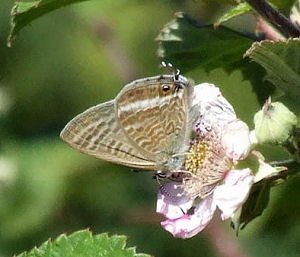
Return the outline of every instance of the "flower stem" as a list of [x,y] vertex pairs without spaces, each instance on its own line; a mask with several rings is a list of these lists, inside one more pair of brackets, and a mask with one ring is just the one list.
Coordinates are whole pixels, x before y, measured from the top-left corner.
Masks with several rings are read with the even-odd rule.
[[273,161],[269,163],[271,166],[286,166],[291,164],[295,162],[295,160],[293,159],[287,159],[289,160],[277,161]]
[[286,37],[300,37],[300,28],[293,24],[291,21],[278,11],[273,8],[267,1],[263,0],[246,0],[246,1],[254,10],[271,24]]
[[284,166],[288,169],[286,171],[282,171],[268,178],[268,180],[274,180],[274,181],[280,178],[284,179],[291,175],[294,175],[300,172],[300,164],[294,160],[285,160],[287,161],[274,162],[270,162],[270,165],[275,166]]

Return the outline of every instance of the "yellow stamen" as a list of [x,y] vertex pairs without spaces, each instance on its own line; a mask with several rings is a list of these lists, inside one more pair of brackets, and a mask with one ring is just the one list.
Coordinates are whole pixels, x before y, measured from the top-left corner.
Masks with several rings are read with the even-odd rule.
[[190,154],[186,155],[185,163],[186,169],[195,174],[197,173],[199,167],[203,162],[207,156],[209,149],[209,147],[206,142],[203,142],[199,141],[191,147],[188,153]]

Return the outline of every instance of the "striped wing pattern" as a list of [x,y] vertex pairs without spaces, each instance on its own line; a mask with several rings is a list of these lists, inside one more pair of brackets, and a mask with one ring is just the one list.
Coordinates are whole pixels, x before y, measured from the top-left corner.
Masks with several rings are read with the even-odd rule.
[[61,138],[74,148],[82,152],[104,160],[116,163],[135,168],[150,169],[155,169],[155,163],[147,160],[126,140],[126,137],[120,128],[115,118],[115,107],[114,100],[93,107],[78,115],[68,123],[61,133]]
[[[150,159],[155,161],[160,169],[171,169],[168,165],[168,161],[176,154],[184,152],[189,136],[189,118],[188,114],[190,106],[190,88],[186,79],[179,89],[174,83],[173,76],[165,76],[167,75],[153,79],[145,80],[141,83],[140,81],[131,83],[125,87],[116,98],[116,102],[117,118],[122,129],[131,143],[142,153]],[[166,93],[161,90],[164,85],[170,86],[170,91]]]
[[[78,115],[68,123],[61,133],[61,138],[74,148],[82,152],[101,159],[131,167],[150,170],[169,170],[173,168],[168,165],[168,160],[175,154],[179,154],[184,152],[188,146],[189,132],[189,115],[191,88],[187,79],[180,76],[181,80],[179,87],[174,84],[174,76],[170,75],[164,75],[137,80],[125,86],[117,96],[116,99],[93,107]],[[167,85],[170,90],[165,92],[162,87]]]

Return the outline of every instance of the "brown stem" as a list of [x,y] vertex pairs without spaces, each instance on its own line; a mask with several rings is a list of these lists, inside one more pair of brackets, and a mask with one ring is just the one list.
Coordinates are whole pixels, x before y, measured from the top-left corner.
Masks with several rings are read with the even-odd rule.
[[260,15],[265,19],[271,24],[286,37],[300,37],[300,28],[295,25],[288,19],[283,15],[272,7],[267,1],[263,0],[246,0],[251,7]]

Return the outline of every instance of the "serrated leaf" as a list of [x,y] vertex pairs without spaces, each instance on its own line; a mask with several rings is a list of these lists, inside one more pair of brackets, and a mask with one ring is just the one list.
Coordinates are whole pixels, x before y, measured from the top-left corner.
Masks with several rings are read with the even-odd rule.
[[30,23],[34,20],[56,9],[72,4],[88,0],[37,0],[39,1],[25,2],[16,2],[12,9],[11,14],[11,30],[7,42],[7,46],[10,47],[14,38],[18,34],[21,29]]
[[245,14],[251,11],[252,10],[251,6],[250,6],[246,3],[240,3],[227,12],[222,16],[215,22],[215,26],[219,26],[220,24],[225,22],[231,19],[240,15]]
[[247,52],[246,52],[245,56],[247,56],[265,68],[268,76],[264,77],[276,86],[286,94],[278,99],[285,104],[285,105],[297,114],[300,114],[300,103],[299,99],[300,91],[300,40],[297,38],[287,40],[286,42],[280,41],[275,41],[277,42],[267,40],[259,42],[255,42]]
[[230,70],[239,67],[243,54],[246,50],[252,44],[253,40],[243,35],[222,26],[216,28],[212,25],[201,25],[184,14],[182,13],[177,13],[176,18],[165,26],[160,33],[157,38],[160,44],[158,51],[158,55],[164,60],[170,62],[175,66],[179,68],[184,72],[200,67],[209,70],[220,67]]
[[76,256],[81,257],[123,257],[150,257],[150,255],[144,254],[136,254],[135,248],[126,248],[126,243],[127,237],[123,236],[115,235],[110,237],[105,233],[93,236],[91,232],[87,230],[82,230],[74,233],[69,236],[63,234],[58,237],[53,241],[49,240],[44,243],[38,248],[36,247],[30,251],[17,255],[17,257],[72,257]]

